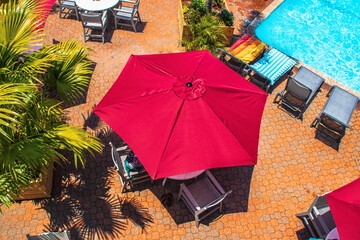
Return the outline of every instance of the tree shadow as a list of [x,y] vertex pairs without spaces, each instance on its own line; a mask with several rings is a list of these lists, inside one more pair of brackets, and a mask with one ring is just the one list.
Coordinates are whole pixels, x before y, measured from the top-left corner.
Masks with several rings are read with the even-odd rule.
[[[89,128],[93,131],[98,127],[101,120],[93,111],[89,112],[89,110],[86,114],[86,117],[83,113],[82,115],[84,122],[83,127],[85,130]],[[95,105],[91,108],[94,109]],[[110,129],[106,129],[107,132]]]
[[141,203],[138,199],[134,197],[130,199],[124,198],[120,198],[118,195],[118,200],[120,204],[120,210],[123,215],[125,219],[130,220],[134,225],[138,226],[142,229],[142,233],[146,232],[146,228],[150,226],[154,221],[152,216],[149,213],[146,208],[143,207]]
[[[125,231],[129,224],[128,219],[144,231],[149,224],[153,222],[153,219],[137,199],[120,199],[115,195],[110,193],[110,189],[112,184],[111,180],[114,174],[118,174],[113,169],[113,164],[110,154],[110,146],[104,143],[103,153],[93,156],[87,154],[87,160],[84,167],[80,167],[76,168],[73,163],[64,164],[64,166],[55,165],[53,185],[52,197],[47,199],[34,200],[34,203],[46,211],[49,217],[49,224],[44,225],[44,231],[59,231],[68,229],[72,239],[118,239],[123,237]],[[103,131],[98,131],[98,137],[104,142],[110,140],[118,144],[123,142],[121,138],[111,130],[108,129]],[[71,161],[72,158],[70,152],[61,152]]]

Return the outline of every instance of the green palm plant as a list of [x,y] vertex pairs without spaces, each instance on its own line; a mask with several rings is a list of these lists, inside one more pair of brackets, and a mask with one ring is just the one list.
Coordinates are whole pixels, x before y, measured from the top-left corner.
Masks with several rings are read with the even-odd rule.
[[201,21],[197,24],[193,23],[189,26],[192,33],[192,39],[189,41],[182,41],[186,51],[204,50],[206,49],[210,51],[211,53],[215,54],[218,48],[222,48],[225,46],[224,41],[226,37],[221,27],[225,25],[217,18],[208,13],[208,14],[201,18]]
[[38,10],[42,3],[42,1],[37,2],[36,0],[21,0],[17,1],[13,0],[9,0],[8,4],[2,4],[0,11],[0,82],[7,82],[9,78],[14,82],[18,81],[18,78],[25,74],[29,75],[31,73],[35,74],[43,72],[50,64],[51,59],[49,57],[43,56],[43,58],[34,58],[30,55],[25,62],[21,62],[27,54],[23,52],[31,51],[31,47],[38,45],[42,46],[43,40],[43,36],[37,26],[38,19],[36,16],[42,13]]
[[10,208],[14,196],[21,196],[20,187],[26,186],[37,180],[40,174],[45,172],[49,165],[54,162],[61,163],[69,160],[59,150],[63,150],[73,152],[73,158],[76,166],[85,162],[85,153],[101,152],[102,146],[100,140],[80,128],[66,124],[66,116],[59,101],[53,98],[48,90],[56,85],[57,96],[70,102],[80,97],[82,93],[77,92],[90,82],[89,75],[93,73],[90,67],[90,62],[86,60],[88,49],[73,41],[66,41],[57,45],[43,46],[39,51],[30,51],[32,46],[43,44],[42,34],[37,28],[41,14],[38,7],[44,2],[36,0],[10,0],[0,6],[0,136],[0,201]]
[[84,48],[81,44],[74,40],[68,40],[55,45],[55,49],[53,46],[48,50],[52,53],[60,56],[59,60],[54,62],[47,70],[44,80],[45,85],[49,92],[50,91],[55,90],[58,97],[67,104],[73,104],[83,96],[85,90],[88,86],[90,82],[91,76],[93,73],[92,62],[87,59],[89,52],[89,48]]

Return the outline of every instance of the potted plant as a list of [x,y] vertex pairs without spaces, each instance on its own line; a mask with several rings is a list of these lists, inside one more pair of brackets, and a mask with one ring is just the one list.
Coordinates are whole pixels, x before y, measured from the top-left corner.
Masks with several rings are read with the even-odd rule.
[[225,0],[218,0],[210,1],[211,8],[202,0],[179,0],[179,17],[180,37],[181,41],[192,41],[192,33],[190,28],[191,24],[195,23],[199,23],[201,18],[203,17],[210,11],[210,12],[214,18],[219,18],[223,24],[223,26],[219,26],[223,32],[225,37],[223,39],[226,46],[230,45],[234,30],[233,21],[233,14],[229,10],[227,4]]
[[[4,33],[0,41],[0,182],[0,202],[10,207],[14,200],[50,197],[52,182],[52,168],[54,162],[61,163],[69,161],[61,152],[72,153],[75,165],[86,163],[85,152],[101,152],[102,146],[100,140],[79,127],[71,126],[66,123],[67,116],[62,106],[77,101],[84,93],[80,90],[90,82],[91,64],[86,58],[88,50],[76,41],[65,41],[59,44],[43,45],[42,33],[38,21],[41,12],[43,1],[33,0],[10,0],[1,5],[0,18],[0,32]],[[35,45],[41,46],[40,50],[35,51],[30,48]]]

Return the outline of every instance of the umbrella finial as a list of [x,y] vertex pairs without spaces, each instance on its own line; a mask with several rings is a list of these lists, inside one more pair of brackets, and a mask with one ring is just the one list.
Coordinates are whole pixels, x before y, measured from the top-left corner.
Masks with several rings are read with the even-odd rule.
[[187,82],[186,85],[188,87],[192,87],[194,85],[190,82]]

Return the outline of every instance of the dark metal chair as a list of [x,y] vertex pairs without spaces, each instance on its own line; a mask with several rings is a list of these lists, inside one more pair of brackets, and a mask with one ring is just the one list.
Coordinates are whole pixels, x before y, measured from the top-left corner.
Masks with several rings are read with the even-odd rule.
[[326,198],[325,194],[320,196],[318,195],[313,202],[310,207],[307,211],[296,215],[303,223],[306,228],[310,231],[312,237],[317,238],[325,238],[332,229],[336,227],[331,211]]
[[149,181],[153,181],[149,175],[143,167],[140,171],[132,171],[128,173],[125,168],[125,161],[127,156],[130,151],[130,150],[127,145],[119,148],[116,148],[110,141],[109,143],[111,147],[111,154],[115,169],[118,173],[119,174],[122,185],[121,193],[123,193],[126,189],[129,186],[132,190],[135,185]]
[[68,235],[67,230],[65,230],[61,232],[52,232],[44,233],[34,236],[30,236],[28,233],[26,236],[28,240],[70,240],[70,239]]
[[[80,12],[83,29],[84,35],[84,40],[85,42],[91,38],[101,38],[103,44],[105,41],[105,33],[107,26],[107,11],[104,11],[100,13],[98,12]],[[97,30],[101,32],[101,34],[99,34],[93,33],[93,30]]]
[[187,206],[195,217],[196,225],[198,227],[200,221],[212,213],[219,209],[221,213],[222,209],[222,202],[228,194],[229,194],[233,191],[231,190],[226,193],[208,169],[204,172],[206,173],[204,177],[198,179],[190,185],[186,186],[182,183],[180,186],[180,190],[178,200],[182,199]]
[[239,74],[244,78],[248,76],[251,71],[251,70],[248,64],[244,62],[227,52],[219,48],[217,49],[220,51],[219,60],[226,64],[226,65]]
[[136,26],[141,20],[139,12],[139,8],[140,0],[134,1],[124,0],[120,0],[119,2],[119,6],[112,9],[115,21],[115,29],[117,29],[117,26],[120,25],[127,26],[131,26],[134,30],[135,34],[137,31]]
[[308,69],[302,66],[298,71],[293,78],[290,76],[285,87],[282,91],[277,94],[273,102],[275,103],[279,103],[279,105],[289,109],[294,116],[302,120],[303,119],[303,115],[317,94],[321,89],[321,87],[325,81],[325,79],[319,76]]
[[356,96],[352,94],[337,86],[333,86],[327,95],[329,97],[324,107],[319,116],[315,119],[311,125],[311,127],[315,127],[319,131],[320,131],[333,139],[339,144],[346,133],[346,128],[352,129],[348,125],[359,100]]
[[80,21],[79,16],[78,8],[75,2],[75,0],[58,0],[59,6],[59,17],[61,18],[63,13],[63,17],[72,16],[76,16],[76,19]]

